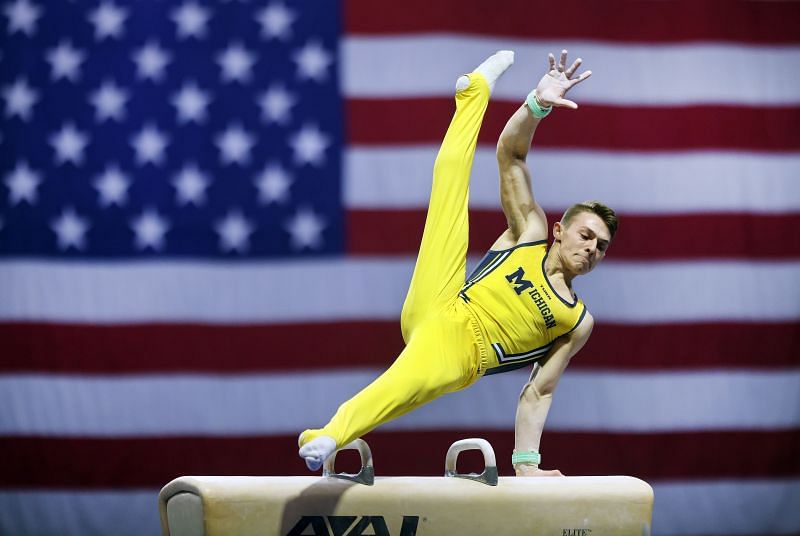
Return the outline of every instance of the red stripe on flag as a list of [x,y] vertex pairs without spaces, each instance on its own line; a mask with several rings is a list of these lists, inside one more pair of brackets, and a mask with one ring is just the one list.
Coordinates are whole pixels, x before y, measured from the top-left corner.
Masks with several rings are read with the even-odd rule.
[[[751,259],[800,259],[800,234],[788,230],[800,228],[800,213],[770,215],[726,213],[714,214],[704,213],[676,215],[632,215],[620,214],[620,229],[608,252],[608,259],[632,259],[646,261],[674,259],[709,259],[722,258]],[[347,247],[349,252],[356,254],[417,254],[426,215],[426,209],[394,210],[370,210],[354,209],[347,212]],[[483,254],[506,228],[505,218],[499,207],[495,210],[470,210],[470,252]],[[560,219],[561,214],[550,212],[547,216],[550,224]]]
[[404,347],[398,323],[363,321],[307,324],[251,325],[221,325],[158,324],[107,326],[32,323],[0,324],[0,341],[4,341],[4,355],[0,363],[0,371],[9,372],[14,371],[84,373],[199,372],[237,372],[324,369],[347,367],[388,367]]
[[[0,488],[129,488],[161,486],[180,475],[309,475],[303,462],[297,455],[296,437],[274,436],[270,437],[206,437],[101,439],[73,438],[5,437],[0,445],[3,460],[14,460],[0,468]],[[800,475],[800,430],[638,434],[574,433],[545,432],[542,439],[543,467],[558,468],[568,475],[626,474],[649,480],[666,479],[755,478],[787,477]],[[490,441],[497,455],[500,474],[508,476],[512,474],[510,459],[514,439],[512,431],[484,431],[476,430],[375,433],[365,436],[373,452],[377,476],[417,475],[422,477],[443,475],[445,454],[451,442],[466,437],[482,437]],[[460,457],[459,470],[464,472],[481,471],[482,459],[476,451]],[[337,458],[337,471],[357,470],[357,454],[346,451]],[[758,456],[752,456],[753,445],[757,445]],[[587,455],[588,451],[610,455]]]
[[664,2],[607,1],[603,0],[584,1],[580,0],[561,1],[558,5],[558,16],[565,24],[537,24],[537,5],[525,0],[506,0],[503,4],[473,3],[466,5],[458,0],[442,0],[434,2],[418,0],[382,4],[379,10],[371,0],[347,0],[344,5],[344,25],[347,33],[364,35],[387,34],[410,34],[428,32],[463,33],[525,39],[577,39],[610,40],[622,42],[644,42],[650,44],[693,41],[733,41],[757,44],[780,43],[795,43],[800,41],[800,5],[795,2],[752,2],[716,0],[699,2],[688,0]]
[[[579,114],[565,109],[552,114],[536,134],[534,146],[543,147],[654,151],[717,149],[756,151],[800,151],[800,107],[769,107],[725,106],[623,107],[591,105],[580,106]],[[347,137],[350,144],[370,145],[440,143],[455,109],[452,98],[414,98],[410,99],[349,99],[346,103]],[[505,101],[491,103],[487,111],[478,143],[494,145],[505,123],[520,104]]]
[[[0,339],[3,349],[0,372],[7,373],[39,372],[77,374],[178,373],[222,373],[296,371],[366,367],[381,369],[387,368],[403,348],[398,322],[363,321],[288,325],[238,326],[184,325],[180,324],[104,326],[31,323],[0,324]],[[769,369],[800,366],[800,323],[707,323],[642,325],[608,324],[599,321],[586,346],[571,363],[569,370],[587,368],[642,370],[730,368]],[[300,350],[296,341],[303,341]]]
[[756,369],[800,366],[800,354],[796,350],[800,344],[800,323],[700,323],[644,325],[610,324],[601,321],[596,324],[591,337],[579,354],[570,364],[570,368],[602,368],[636,370],[737,368]]

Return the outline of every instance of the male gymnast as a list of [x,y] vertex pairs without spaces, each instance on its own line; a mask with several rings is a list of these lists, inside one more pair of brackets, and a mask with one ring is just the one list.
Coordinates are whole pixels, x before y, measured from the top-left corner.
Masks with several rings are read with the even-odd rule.
[[435,162],[431,198],[418,258],[401,315],[401,328],[406,347],[386,372],[340,407],[329,423],[320,429],[305,430],[299,437],[300,454],[311,470],[317,470],[333,452],[385,422],[392,420],[442,395],[464,389],[485,375],[509,371],[534,363],[532,375],[520,394],[515,421],[515,448],[511,458],[517,476],[558,476],[559,470],[541,470],[539,448],[542,430],[557,382],[571,359],[588,340],[594,320],[572,289],[573,278],[590,272],[603,258],[619,224],[613,210],[595,201],[572,205],[553,226],[553,244],[547,249],[548,228],[545,213],[534,198],[526,158],[537,126],[555,106],[576,109],[578,104],[564,98],[569,89],[592,75],[590,70],[574,76],[582,60],[578,59],[567,68],[567,50],[562,51],[558,62],[549,54],[549,70],[508,121],[497,143],[501,201],[508,225],[470,277],[465,279],[468,238],[468,194],[470,173],[482,120],[495,82],[513,62],[513,51],[500,51],[456,81],[456,110]]

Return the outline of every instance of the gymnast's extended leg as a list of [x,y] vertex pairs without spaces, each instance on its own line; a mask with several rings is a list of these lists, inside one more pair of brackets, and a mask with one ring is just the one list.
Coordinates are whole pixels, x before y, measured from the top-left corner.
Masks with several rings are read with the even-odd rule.
[[466,280],[466,256],[469,236],[468,213],[469,181],[479,132],[492,88],[499,77],[513,62],[513,51],[501,51],[487,59],[469,75],[461,76],[456,82],[456,112],[446,133],[434,164],[432,190],[422,239],[413,275],[401,313],[401,327],[404,340],[408,343],[412,334],[428,315],[436,312],[454,300]]
[[478,134],[494,83],[513,61],[513,52],[505,51],[492,56],[474,71],[457,81],[456,112],[445,137],[435,164],[432,193],[421,246],[414,273],[403,309],[401,321],[404,339],[408,345],[389,369],[355,396],[340,406],[333,418],[324,428],[304,431],[299,438],[301,457],[305,458],[308,466],[314,471],[334,451],[376,427],[424,404],[445,393],[455,391],[475,380],[466,357],[474,354],[468,348],[472,343],[463,327],[443,318],[435,321],[436,325],[425,328],[425,321],[454,302],[465,279],[468,232],[468,202],[469,180]]

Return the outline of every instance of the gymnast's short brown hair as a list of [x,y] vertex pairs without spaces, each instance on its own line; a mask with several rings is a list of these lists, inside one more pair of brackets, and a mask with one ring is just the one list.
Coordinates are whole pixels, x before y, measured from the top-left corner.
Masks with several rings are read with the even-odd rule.
[[568,208],[562,216],[561,223],[566,227],[574,216],[582,212],[588,212],[593,213],[600,217],[608,229],[612,240],[619,226],[619,222],[614,210],[599,201],[586,201],[584,202],[575,204]]

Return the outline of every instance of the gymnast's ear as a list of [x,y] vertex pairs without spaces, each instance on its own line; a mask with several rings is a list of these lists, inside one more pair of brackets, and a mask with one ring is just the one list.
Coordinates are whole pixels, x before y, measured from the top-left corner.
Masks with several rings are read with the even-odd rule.
[[556,221],[553,225],[553,237],[555,241],[560,241],[562,237],[563,229],[563,227],[560,221]]

